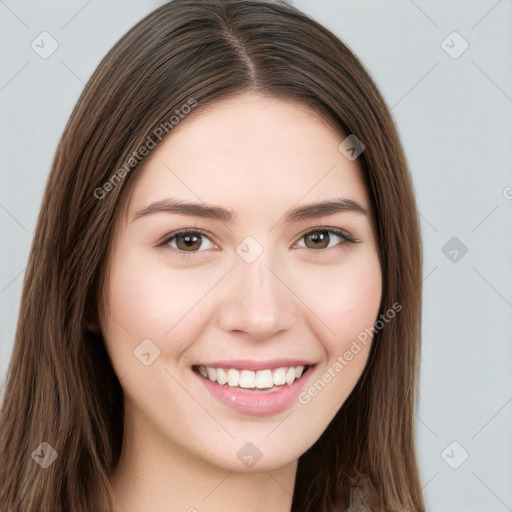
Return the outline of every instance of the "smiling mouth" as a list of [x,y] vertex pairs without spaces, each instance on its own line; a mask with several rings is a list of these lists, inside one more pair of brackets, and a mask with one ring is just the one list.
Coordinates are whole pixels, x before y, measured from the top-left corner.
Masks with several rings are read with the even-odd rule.
[[221,386],[249,392],[275,392],[287,386],[291,386],[294,382],[300,379],[311,366],[291,366],[272,369],[250,370],[246,369],[240,370],[232,368],[220,368],[201,365],[197,365],[192,368],[204,378]]

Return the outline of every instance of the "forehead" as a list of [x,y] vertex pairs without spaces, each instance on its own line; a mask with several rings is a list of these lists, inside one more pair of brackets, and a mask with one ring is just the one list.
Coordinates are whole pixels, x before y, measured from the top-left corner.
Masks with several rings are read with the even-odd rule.
[[355,200],[368,207],[366,192],[358,163],[347,159],[337,148],[345,136],[307,106],[293,101],[253,95],[242,95],[219,101],[198,112],[194,112],[184,119],[148,157],[132,191],[128,211],[132,212],[150,202],[170,196],[184,199],[224,205],[238,212],[280,210],[302,201],[307,202],[342,197]]

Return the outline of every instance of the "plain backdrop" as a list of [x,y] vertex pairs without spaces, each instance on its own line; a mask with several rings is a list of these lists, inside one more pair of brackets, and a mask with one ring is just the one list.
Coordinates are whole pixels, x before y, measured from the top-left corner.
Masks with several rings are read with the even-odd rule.
[[[423,340],[417,434],[421,477],[429,509],[436,512],[512,511],[512,338],[512,2],[508,0],[428,0],[297,0],[293,3],[332,30],[357,54],[377,83],[395,118],[413,178],[421,217],[424,252]],[[119,1],[92,0],[34,1],[0,0],[0,259],[0,382],[3,386],[13,344],[23,277],[44,188],[60,134],[83,87],[104,54],[130,27],[161,2],[145,0]],[[45,59],[31,45],[46,37],[45,52],[59,46]]]

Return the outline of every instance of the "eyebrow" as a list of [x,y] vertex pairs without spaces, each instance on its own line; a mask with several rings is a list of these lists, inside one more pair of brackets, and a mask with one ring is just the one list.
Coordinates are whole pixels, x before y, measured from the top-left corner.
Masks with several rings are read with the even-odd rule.
[[[237,216],[234,211],[223,207],[196,202],[185,201],[172,198],[167,199],[155,202],[135,212],[131,221],[132,222],[140,218],[157,213],[170,213],[207,218],[218,220],[228,223],[234,223]],[[343,198],[335,198],[305,205],[290,209],[284,214],[283,218],[285,223],[301,220],[320,217],[344,211],[356,212],[364,215],[368,215],[367,209],[355,201]]]

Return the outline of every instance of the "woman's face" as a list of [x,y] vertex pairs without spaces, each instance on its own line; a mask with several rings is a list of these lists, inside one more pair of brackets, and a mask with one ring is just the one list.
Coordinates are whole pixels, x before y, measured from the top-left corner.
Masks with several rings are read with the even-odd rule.
[[128,439],[155,451],[155,456],[181,453],[192,463],[207,463],[232,471],[268,471],[294,462],[318,439],[354,387],[366,364],[371,342],[361,343],[361,335],[376,321],[381,297],[381,270],[368,197],[357,161],[348,159],[338,148],[344,137],[310,111],[296,103],[254,95],[241,95],[215,104],[175,127],[162,145],[150,153],[134,187],[113,244],[105,292],[106,308],[101,313],[102,335],[125,394],[125,429],[129,429]]

